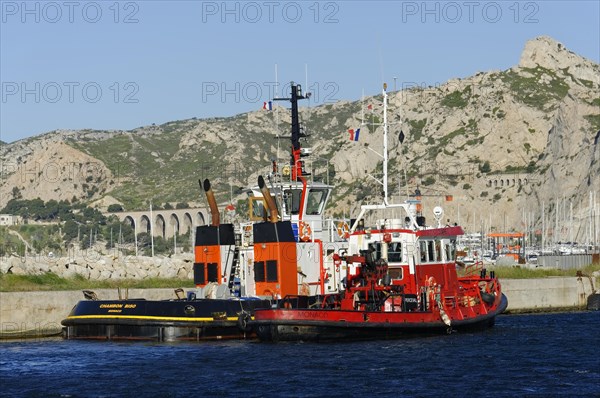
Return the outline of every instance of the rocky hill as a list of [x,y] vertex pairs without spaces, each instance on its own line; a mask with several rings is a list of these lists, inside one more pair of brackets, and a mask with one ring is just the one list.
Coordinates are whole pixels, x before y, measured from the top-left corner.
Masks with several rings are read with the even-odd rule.
[[[590,213],[590,194],[598,195],[600,185],[600,66],[570,51],[550,37],[540,37],[526,43],[519,64],[507,70],[482,72],[470,77],[452,80],[436,87],[415,87],[389,94],[390,146],[390,190],[403,198],[418,187],[429,204],[443,204],[448,219],[458,221],[470,230],[524,230],[525,224],[538,228],[542,226],[541,209],[545,208],[546,220],[564,219],[572,206],[579,240],[583,240]],[[150,198],[156,204],[185,201],[202,203],[197,182],[199,178],[210,178],[223,199],[240,194],[237,188],[255,183],[257,174],[266,169],[275,156],[287,162],[289,141],[273,138],[289,131],[289,111],[278,107],[273,112],[257,111],[226,118],[192,119],[142,127],[129,131],[57,131],[0,146],[3,171],[0,192],[0,208],[14,197],[86,201],[103,208],[113,203],[120,203],[127,209],[145,208]],[[302,110],[301,116],[311,136],[306,146],[313,148],[312,167],[316,177],[326,180],[327,171],[336,193],[328,211],[332,214],[348,214],[365,202],[380,202],[381,187],[368,174],[381,177],[382,161],[373,151],[382,152],[382,99],[380,95],[353,102],[344,101]],[[360,141],[349,141],[347,129],[359,127],[361,131]],[[405,139],[401,145],[397,136],[404,131]],[[444,202],[451,194],[453,202]]]

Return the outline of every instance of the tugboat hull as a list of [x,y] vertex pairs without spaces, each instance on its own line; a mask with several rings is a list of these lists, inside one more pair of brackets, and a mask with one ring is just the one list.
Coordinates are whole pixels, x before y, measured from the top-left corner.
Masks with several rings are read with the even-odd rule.
[[452,321],[450,326],[443,322],[438,314],[431,312],[381,312],[311,309],[294,309],[260,310],[256,311],[256,319],[251,323],[257,335],[261,341],[321,341],[344,340],[393,339],[417,335],[443,334],[456,331],[488,328],[493,326],[497,315],[503,312],[508,304],[506,296],[502,295],[500,302],[494,310],[487,313]]
[[128,300],[107,301],[93,300],[80,301],[73,309],[68,317],[62,321],[64,337],[68,339],[133,340],[166,341],[186,340],[191,341],[226,339],[238,339],[253,338],[254,334],[248,324],[256,308],[270,308],[270,300],[250,299],[235,300],[223,299],[202,299],[200,300],[168,300],[162,301]]

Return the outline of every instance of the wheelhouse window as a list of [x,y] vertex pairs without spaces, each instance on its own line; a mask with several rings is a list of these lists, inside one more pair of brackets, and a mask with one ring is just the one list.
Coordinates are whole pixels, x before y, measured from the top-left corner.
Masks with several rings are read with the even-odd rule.
[[442,243],[440,240],[436,240],[435,243],[435,252],[437,261],[443,261],[442,256]]
[[388,268],[388,272],[392,280],[399,280],[403,279],[403,269],[401,268]]
[[370,243],[368,246],[369,249],[372,253],[373,251],[373,257],[374,259],[378,259],[381,258],[381,247],[380,243]]
[[[423,263],[428,262],[437,262],[443,260],[442,254],[443,248],[442,241],[438,240],[422,240],[419,245],[421,262]],[[446,248],[449,246],[447,244]]]
[[445,246],[446,252],[447,261],[455,261],[456,251],[456,240],[452,239]]
[[[388,262],[402,262],[402,257],[401,242],[392,242],[388,244]],[[371,243],[368,248],[374,252],[374,258],[377,259],[381,258],[381,243]]]
[[[250,220],[255,221],[260,221],[264,220],[267,215],[266,205],[263,197],[249,197],[250,216]],[[273,195],[271,195],[273,200],[277,207],[279,212],[279,207]]]
[[323,212],[328,193],[328,189],[310,189],[308,193],[307,203],[306,208],[306,214],[311,215],[319,215]]
[[426,262],[428,261],[427,254],[427,241],[421,241],[419,242],[420,246],[420,254],[421,262]]
[[263,198],[259,197],[251,197],[250,199],[249,197],[250,205],[250,215],[251,220],[259,221],[263,219],[265,211],[264,201]]
[[300,211],[300,202],[301,198],[302,190],[298,189],[284,189],[283,194],[284,210],[286,214],[291,215],[298,215]]
[[391,262],[400,262],[402,261],[402,257],[401,242],[391,242],[388,246],[388,261]]
[[434,247],[434,241],[428,241],[428,260],[431,262],[433,262],[437,260],[435,256]]

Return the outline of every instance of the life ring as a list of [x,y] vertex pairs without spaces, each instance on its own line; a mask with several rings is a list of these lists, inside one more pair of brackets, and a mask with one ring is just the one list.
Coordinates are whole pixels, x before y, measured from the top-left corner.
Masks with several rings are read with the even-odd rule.
[[348,223],[344,221],[340,221],[337,225],[337,233],[340,238],[347,239],[350,235],[350,229]]
[[310,225],[308,223],[300,221],[299,226],[299,232],[300,240],[304,242],[308,242],[311,238],[312,232]]

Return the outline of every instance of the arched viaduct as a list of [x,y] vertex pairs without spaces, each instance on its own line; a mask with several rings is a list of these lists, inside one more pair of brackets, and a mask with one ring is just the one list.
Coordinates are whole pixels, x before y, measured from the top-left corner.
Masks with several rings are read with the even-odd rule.
[[492,188],[498,188],[521,187],[527,185],[535,181],[532,175],[528,173],[516,174],[509,174],[505,173],[503,174],[489,174],[485,177],[486,181],[486,186]]
[[200,208],[194,208],[192,209],[153,210],[151,215],[150,211],[136,211],[108,213],[105,215],[114,215],[118,217],[120,221],[130,224],[137,233],[146,232],[150,232],[152,227],[154,236],[160,236],[167,239],[172,237],[176,234],[185,234],[190,230],[193,236],[195,227],[205,225],[210,218],[210,213],[206,209]]

